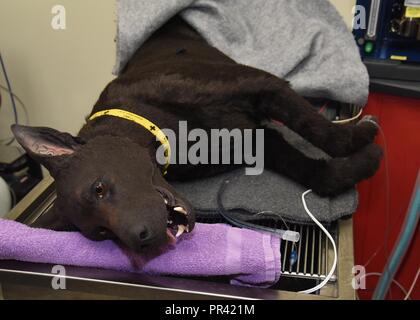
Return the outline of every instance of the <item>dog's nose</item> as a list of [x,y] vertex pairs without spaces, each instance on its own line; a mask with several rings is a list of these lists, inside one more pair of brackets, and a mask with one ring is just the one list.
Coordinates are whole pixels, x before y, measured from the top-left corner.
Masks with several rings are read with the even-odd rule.
[[133,232],[132,236],[134,241],[142,248],[146,247],[154,243],[155,238],[153,232],[148,227],[143,225],[136,228],[131,232]]
[[147,227],[146,226],[142,226],[138,232],[138,235],[141,242],[144,242],[150,239],[149,238],[150,233]]

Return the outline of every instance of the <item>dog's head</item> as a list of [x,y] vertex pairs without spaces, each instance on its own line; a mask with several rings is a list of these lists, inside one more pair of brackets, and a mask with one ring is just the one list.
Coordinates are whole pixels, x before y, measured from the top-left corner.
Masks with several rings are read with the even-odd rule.
[[103,136],[92,139],[85,143],[79,138],[50,128],[13,125],[12,130],[16,138],[30,156],[48,169],[56,182],[57,198],[55,204],[55,211],[81,231],[83,235],[93,240],[102,240],[116,237],[133,250],[140,251],[146,247],[156,247],[174,239],[174,235],[193,230],[195,219],[193,209],[186,199],[182,198],[165,180],[152,158],[155,154],[126,138],[111,136]]

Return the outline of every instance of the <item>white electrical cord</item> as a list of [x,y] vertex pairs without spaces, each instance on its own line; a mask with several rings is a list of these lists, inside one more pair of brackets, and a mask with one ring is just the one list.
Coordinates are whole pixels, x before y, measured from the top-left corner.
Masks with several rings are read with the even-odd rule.
[[[407,290],[405,289],[403,285],[394,279],[393,278],[392,283],[393,283],[398,287],[405,296],[409,295],[408,294]],[[371,272],[360,276],[360,280],[361,280],[370,276],[376,276],[380,277],[384,274],[383,273],[375,272]],[[356,293],[357,295],[357,290]],[[358,297],[357,299],[359,300]]]
[[361,116],[363,112],[363,108],[361,108],[357,115],[354,116],[354,117],[346,119],[340,120],[333,120],[332,122],[335,124],[346,124],[356,120]]
[[329,273],[326,277],[321,283],[314,287],[313,288],[302,291],[299,292],[309,294],[314,292],[320,289],[326,285],[333,275],[335,271],[337,264],[337,250],[335,242],[333,238],[329,232],[326,229],[314,216],[310,211],[307,206],[305,198],[306,195],[312,192],[312,190],[308,190],[302,194],[302,201],[304,208],[306,212],[309,216],[320,228],[326,235],[332,243],[334,252],[334,260],[333,265]]
[[404,300],[408,300],[412,292],[413,291],[416,284],[419,276],[420,274],[420,268],[419,268],[416,275],[410,288],[404,299]]

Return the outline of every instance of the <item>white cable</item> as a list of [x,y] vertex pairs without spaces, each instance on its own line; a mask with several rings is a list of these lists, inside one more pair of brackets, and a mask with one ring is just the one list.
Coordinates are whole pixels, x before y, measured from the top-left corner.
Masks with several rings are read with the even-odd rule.
[[410,288],[406,296],[405,296],[404,300],[408,300],[412,292],[413,291],[416,284],[419,276],[420,274],[420,268],[419,268],[416,275]]
[[306,212],[309,216],[320,228],[326,235],[332,243],[334,251],[334,260],[333,265],[329,273],[326,277],[321,283],[314,287],[313,288],[302,291],[299,292],[301,293],[305,293],[307,294],[312,293],[320,289],[326,285],[333,275],[335,271],[337,264],[337,250],[335,242],[333,238],[329,232],[326,229],[313,215],[308,208],[306,203],[305,196],[310,193],[312,192],[312,190],[308,190],[302,194],[302,201],[304,208]]
[[[383,273],[375,272],[371,272],[363,275],[361,275],[360,280],[370,276],[376,276],[380,277],[384,274]],[[392,282],[393,283],[398,286],[404,295],[406,295],[408,294],[407,291],[402,284],[400,284],[397,280],[393,279]]]
[[332,123],[337,124],[346,124],[353,121],[358,119],[361,116],[363,112],[363,108],[361,108],[357,115],[354,116],[354,117],[346,119],[340,120],[333,120]]

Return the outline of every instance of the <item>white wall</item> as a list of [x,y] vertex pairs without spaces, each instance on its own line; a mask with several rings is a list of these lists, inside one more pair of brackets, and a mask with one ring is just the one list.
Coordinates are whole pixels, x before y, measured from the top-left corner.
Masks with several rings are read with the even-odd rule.
[[351,29],[353,17],[352,10],[356,3],[356,0],[330,0],[331,3],[335,5],[338,10],[343,17],[349,28],[350,29]]
[[[83,118],[90,110],[102,89],[111,78],[111,71],[114,63],[115,49],[115,0],[62,0],[58,1],[44,0],[0,0],[0,47],[14,91],[22,99],[29,109],[31,124],[51,126],[76,133],[83,122]],[[9,127],[12,120],[9,100],[6,94],[2,91],[3,107],[0,113],[0,137],[10,134]],[[66,30],[55,31],[51,26],[52,7],[59,3],[66,8]],[[3,86],[5,82],[1,76],[0,82]]]
[[[103,88],[112,78],[111,72],[115,57],[115,0],[35,0],[0,0],[0,47],[15,92],[27,105],[32,125],[49,126],[74,133],[78,131],[96,99]],[[8,96],[2,91],[3,107],[0,111],[0,139],[10,135],[9,128],[12,118]],[[66,9],[66,17],[67,29],[58,31],[52,29],[51,24],[52,15],[51,10],[55,4],[62,4]],[[356,0],[332,0],[349,25],[351,21],[351,10]],[[0,84],[5,85],[4,79],[0,79]]]

